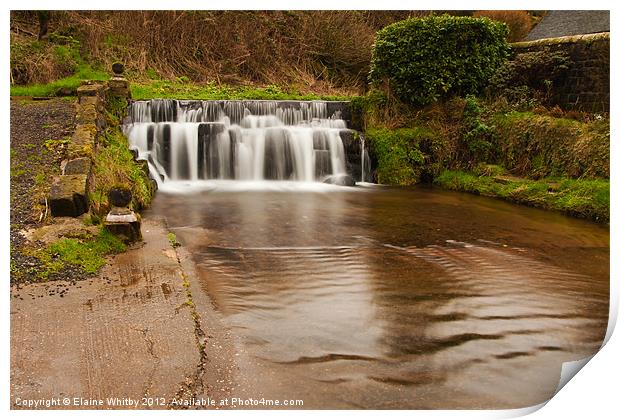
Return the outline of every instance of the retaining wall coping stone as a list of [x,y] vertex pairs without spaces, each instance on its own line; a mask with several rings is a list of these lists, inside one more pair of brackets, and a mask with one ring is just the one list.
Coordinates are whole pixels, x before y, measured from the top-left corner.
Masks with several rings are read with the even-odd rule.
[[587,43],[599,41],[610,40],[610,32],[605,32],[603,33],[589,34],[568,36],[553,38],[548,38],[530,41],[511,43],[510,46],[514,48],[524,48],[562,44],[571,43]]

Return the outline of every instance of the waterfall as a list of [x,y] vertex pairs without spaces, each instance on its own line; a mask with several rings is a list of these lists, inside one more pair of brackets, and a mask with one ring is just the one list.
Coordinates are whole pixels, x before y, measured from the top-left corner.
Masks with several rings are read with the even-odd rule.
[[370,156],[368,156],[368,150],[366,147],[366,138],[363,133],[360,133],[360,169],[361,173],[360,180],[363,182],[372,182],[372,178],[370,174]]
[[[352,166],[362,165],[362,177],[355,181],[362,181],[369,168],[363,142],[351,152],[353,145],[343,141],[343,137],[352,138],[337,103],[325,101],[263,101],[259,100],[229,101],[225,100],[213,101],[149,100],[132,102],[128,120],[123,127],[131,148],[138,150],[139,158],[148,160],[151,173],[156,175],[157,182],[218,180],[323,182],[338,178],[355,176]],[[351,162],[350,158],[362,156],[360,162]]]

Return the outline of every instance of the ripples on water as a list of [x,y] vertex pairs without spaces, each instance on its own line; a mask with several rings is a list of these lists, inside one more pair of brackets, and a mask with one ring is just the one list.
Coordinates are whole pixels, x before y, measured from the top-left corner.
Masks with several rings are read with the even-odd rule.
[[310,193],[252,191],[240,192],[207,192],[191,195],[158,195],[152,211],[167,216],[170,225],[191,251],[203,279],[203,285],[237,337],[243,354],[237,362],[264,397],[305,399],[305,408],[512,408],[535,404],[549,398],[557,385],[562,362],[582,358],[596,350],[605,334],[608,308],[609,261],[608,230],[590,223],[482,198],[418,188],[409,190],[387,189]]

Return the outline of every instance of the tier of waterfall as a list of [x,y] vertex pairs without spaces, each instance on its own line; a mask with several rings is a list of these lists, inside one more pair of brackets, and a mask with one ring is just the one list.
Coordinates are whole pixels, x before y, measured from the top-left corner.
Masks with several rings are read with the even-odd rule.
[[[149,100],[132,102],[124,129],[132,148],[137,150],[140,158],[148,160],[151,171],[158,182],[214,180],[281,180],[307,182],[319,182],[348,175],[359,181],[365,181],[364,174],[368,173],[369,160],[363,143],[347,126],[342,114],[342,103],[323,101],[262,101],[256,100],[230,101],[226,100],[212,101]],[[350,156],[361,160],[358,165],[363,170],[352,170],[347,158],[347,149]]]

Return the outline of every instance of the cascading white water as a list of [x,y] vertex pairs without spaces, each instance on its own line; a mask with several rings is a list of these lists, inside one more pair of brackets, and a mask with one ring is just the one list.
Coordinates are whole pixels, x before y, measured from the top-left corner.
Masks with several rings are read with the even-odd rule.
[[[133,102],[129,114],[129,122],[123,126],[131,147],[137,149],[140,157],[149,161],[151,171],[159,182],[176,181],[225,180],[279,180],[309,182],[321,182],[331,177],[347,176],[347,160],[341,132],[347,131],[346,122],[341,119],[339,109],[328,115],[328,103],[323,101],[210,101],[151,100]],[[364,156],[362,145],[362,161]]]

